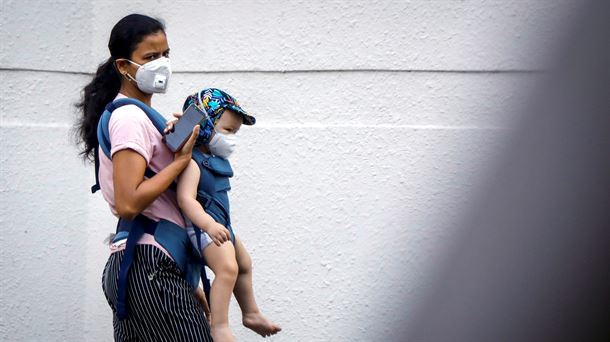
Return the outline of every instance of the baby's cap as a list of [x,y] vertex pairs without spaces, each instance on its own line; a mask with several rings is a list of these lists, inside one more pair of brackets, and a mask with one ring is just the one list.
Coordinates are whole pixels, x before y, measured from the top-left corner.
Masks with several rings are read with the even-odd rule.
[[188,97],[183,106],[185,110],[189,105],[193,103],[200,109],[207,113],[212,123],[215,125],[217,121],[221,116],[226,108],[234,111],[243,117],[243,123],[246,125],[253,125],[256,123],[256,119],[241,108],[236,99],[224,91],[217,88],[206,88]]

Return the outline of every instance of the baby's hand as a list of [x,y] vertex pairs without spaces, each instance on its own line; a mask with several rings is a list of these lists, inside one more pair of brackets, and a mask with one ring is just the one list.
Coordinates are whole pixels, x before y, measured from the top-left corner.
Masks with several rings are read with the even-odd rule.
[[221,246],[221,244],[225,242],[230,240],[230,233],[228,229],[222,225],[216,222],[214,222],[206,229],[206,233],[211,237],[213,241],[217,246]]
[[166,134],[173,131],[175,124],[181,117],[182,115],[182,113],[173,113],[173,117],[174,115],[175,119],[168,120],[166,124],[166,128],[164,130],[164,134]]

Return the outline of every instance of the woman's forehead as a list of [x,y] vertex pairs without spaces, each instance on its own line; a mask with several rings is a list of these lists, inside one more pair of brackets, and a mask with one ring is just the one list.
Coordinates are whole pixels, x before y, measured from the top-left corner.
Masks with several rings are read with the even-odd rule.
[[162,53],[169,49],[167,38],[163,31],[159,31],[145,36],[143,39],[136,47],[134,52],[140,54],[145,54],[151,52],[158,52]]

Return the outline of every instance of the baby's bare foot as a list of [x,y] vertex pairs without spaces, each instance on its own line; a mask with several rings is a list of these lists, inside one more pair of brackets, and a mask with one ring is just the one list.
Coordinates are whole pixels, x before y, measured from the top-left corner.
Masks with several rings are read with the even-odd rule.
[[211,328],[211,334],[214,342],[235,342],[236,340],[234,336],[233,336],[229,327],[227,324],[220,324],[218,325],[213,325]]
[[255,313],[248,313],[243,315],[242,320],[243,324],[248,328],[259,334],[264,337],[270,336],[275,334],[281,331],[281,327],[267,319],[260,311]]

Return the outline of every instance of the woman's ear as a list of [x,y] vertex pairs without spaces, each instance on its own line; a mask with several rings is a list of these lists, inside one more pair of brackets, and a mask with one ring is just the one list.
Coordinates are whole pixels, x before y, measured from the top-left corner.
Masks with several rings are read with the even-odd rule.
[[130,63],[125,59],[120,59],[115,61],[115,67],[120,74],[124,76],[129,72],[128,68]]

